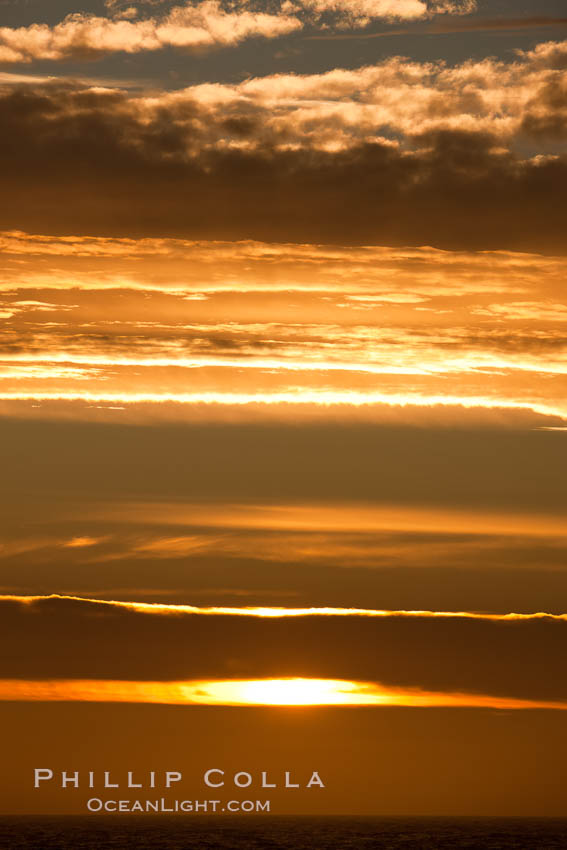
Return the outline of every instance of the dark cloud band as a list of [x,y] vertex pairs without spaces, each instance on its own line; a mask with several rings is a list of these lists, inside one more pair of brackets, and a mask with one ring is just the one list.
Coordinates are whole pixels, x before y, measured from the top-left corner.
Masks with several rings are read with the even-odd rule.
[[459,616],[393,614],[379,617],[331,615],[269,618],[220,614],[206,616],[167,609],[149,610],[84,600],[49,598],[29,603],[4,599],[2,603],[2,657],[0,663],[0,678],[153,680],[244,679],[291,677],[377,681],[387,686],[432,691],[469,692],[532,700],[567,700],[567,687],[562,673],[567,645],[567,621],[546,617],[505,620]]

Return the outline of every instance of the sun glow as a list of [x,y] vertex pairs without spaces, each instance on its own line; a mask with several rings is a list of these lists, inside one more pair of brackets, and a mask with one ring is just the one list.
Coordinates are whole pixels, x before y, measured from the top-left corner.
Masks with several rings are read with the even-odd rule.
[[[208,702],[237,705],[339,705],[364,703],[373,687],[350,681],[301,678],[283,678],[278,679],[243,680],[237,681],[220,681],[205,683],[196,693],[193,686],[190,690],[193,701],[201,696]],[[378,694],[374,693],[372,698],[377,698]]]
[[414,688],[401,689],[388,687],[376,682],[359,682],[355,681],[289,677],[257,680],[157,681],[91,680],[72,679],[36,680],[0,679],[0,701],[133,703],[181,705],[294,707],[337,706],[347,707],[366,706],[382,707],[389,706],[423,708],[446,707],[485,708],[509,710],[518,709],[544,709],[567,710],[567,702],[523,699],[500,696],[469,693],[429,692]]

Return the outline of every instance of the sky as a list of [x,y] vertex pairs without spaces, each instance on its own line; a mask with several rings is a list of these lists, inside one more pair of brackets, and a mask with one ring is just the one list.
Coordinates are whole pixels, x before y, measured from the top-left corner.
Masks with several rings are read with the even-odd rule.
[[273,813],[563,815],[567,624],[566,438],[567,18],[560,0],[202,0],[194,2],[95,0],[85,3],[0,0],[0,336],[0,710],[4,727],[13,730],[1,780],[3,813],[84,813],[89,789],[33,788],[33,770],[183,770],[185,794],[206,795],[201,778],[205,768],[324,776],[325,789],[274,790]]

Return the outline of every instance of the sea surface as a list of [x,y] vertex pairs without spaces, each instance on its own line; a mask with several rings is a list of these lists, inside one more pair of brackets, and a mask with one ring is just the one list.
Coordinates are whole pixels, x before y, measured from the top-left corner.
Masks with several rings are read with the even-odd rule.
[[0,817],[0,847],[9,850],[112,850],[146,850],[191,850],[213,848],[220,850],[302,850],[309,847],[318,850],[355,850],[415,848],[422,850],[443,850],[447,848],[468,848],[546,850],[550,848],[567,848],[567,819],[499,818],[304,817],[206,817],[109,817],[105,816],[55,817]]

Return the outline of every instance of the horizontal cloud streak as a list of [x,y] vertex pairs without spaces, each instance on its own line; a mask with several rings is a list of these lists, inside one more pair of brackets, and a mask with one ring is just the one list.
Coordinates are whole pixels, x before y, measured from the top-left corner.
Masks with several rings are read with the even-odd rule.
[[468,619],[495,622],[531,621],[545,619],[561,621],[567,621],[567,614],[553,614],[548,612],[495,614],[474,612],[390,610],[354,608],[336,608],[252,607],[198,607],[193,605],[134,602],[75,597],[52,594],[48,596],[34,596],[0,595],[0,602],[15,602],[25,606],[32,606],[37,603],[55,600],[94,603],[98,605],[158,615],[188,614],[206,616],[222,615],[265,618],[300,617],[360,617],[381,618],[390,617]]
[[385,689],[377,683],[365,683],[312,679],[248,680],[240,681],[148,682],[96,680],[56,680],[48,681],[0,680],[0,701],[139,703],[174,705],[275,706],[324,706],[328,705],[385,707],[394,706],[427,708],[442,707],[488,708],[498,710],[521,710],[530,709],[567,710],[567,702],[517,699],[490,696],[478,694],[430,693],[417,690]]
[[381,531],[398,532],[472,534],[515,536],[520,532],[528,535],[561,538],[567,535],[567,530],[561,513],[509,514],[493,510],[462,511],[446,506],[440,509],[404,504],[370,505],[362,503],[315,504],[303,503],[249,504],[147,503],[139,499],[134,502],[125,502],[101,506],[91,505],[90,514],[93,520],[112,517],[124,520],[135,517],[137,522],[150,526],[154,523],[186,526],[191,524],[197,527],[260,529],[269,530],[376,533]]
[[[562,421],[567,418],[567,410],[563,404],[542,404],[529,402],[446,396],[407,395],[403,396],[378,393],[362,393],[354,391],[335,392],[313,389],[307,391],[243,394],[214,392],[204,393],[140,393],[130,394],[126,393],[60,392],[51,393],[40,390],[33,392],[0,392],[0,402],[12,403],[23,402],[79,402],[86,405],[97,404],[119,410],[121,406],[173,405],[168,410],[164,409],[165,415],[175,419],[181,412],[174,406],[189,406],[196,419],[216,418],[217,408],[231,407],[237,409],[251,407],[254,418],[264,413],[264,406],[278,407],[278,415],[302,413],[301,407],[324,408],[336,406],[338,414],[348,408],[369,408],[370,412],[376,412],[378,421],[382,418],[380,406],[395,408],[447,407],[451,408],[525,412]],[[57,415],[57,407],[52,407],[51,411]],[[66,411],[60,407],[61,415]],[[540,420],[539,425],[546,424]]]
[[[317,294],[339,294],[343,312],[350,295],[364,303],[366,298],[384,303],[396,298],[418,304],[417,299],[453,297],[460,300],[488,293],[510,294],[514,300],[540,290],[547,297],[561,298],[567,266],[565,257],[501,251],[462,252],[420,247],[345,246],[312,244],[204,241],[158,238],[125,238],[69,235],[57,236],[12,231],[0,233],[1,267],[4,285],[14,294],[33,289],[47,293],[51,290],[120,290],[123,298],[128,291],[159,292],[193,296],[206,296],[217,293],[311,292]],[[4,306],[12,308],[5,294]]]

